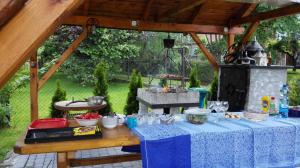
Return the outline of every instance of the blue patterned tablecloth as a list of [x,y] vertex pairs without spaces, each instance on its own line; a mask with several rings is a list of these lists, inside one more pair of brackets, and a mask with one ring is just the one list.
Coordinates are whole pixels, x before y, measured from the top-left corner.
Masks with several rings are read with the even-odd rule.
[[[173,125],[146,125],[135,128],[134,130],[141,139],[141,145],[143,168],[154,168],[161,167],[163,162],[163,167],[182,168],[204,168],[208,167],[219,168],[278,168],[289,168],[295,167],[300,164],[300,119],[291,118],[283,119],[271,117],[266,121],[258,122],[254,122],[243,119],[239,120],[235,120],[225,119],[217,123],[211,122],[210,121],[202,125],[196,125],[185,122],[178,122]],[[184,164],[177,164],[182,162],[187,162]]]

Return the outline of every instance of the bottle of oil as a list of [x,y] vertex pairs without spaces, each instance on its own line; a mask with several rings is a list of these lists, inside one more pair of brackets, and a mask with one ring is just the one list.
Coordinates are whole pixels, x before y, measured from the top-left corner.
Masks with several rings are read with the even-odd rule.
[[268,96],[264,96],[261,98],[262,108],[263,113],[268,113],[270,108],[270,97]]
[[277,115],[278,113],[276,108],[276,104],[275,97],[273,96],[271,96],[270,106],[269,113],[271,115]]

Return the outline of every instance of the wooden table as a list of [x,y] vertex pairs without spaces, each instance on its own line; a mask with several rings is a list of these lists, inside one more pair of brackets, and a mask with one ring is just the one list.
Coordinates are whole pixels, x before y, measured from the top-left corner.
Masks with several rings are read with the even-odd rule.
[[[59,168],[63,168],[73,166],[83,166],[99,164],[103,164],[123,162],[129,161],[140,160],[141,158],[140,154],[132,154],[120,155],[106,156],[98,158],[93,158],[75,159],[75,152],[79,150],[83,150],[103,148],[114,147],[135,145],[139,145],[140,141],[138,137],[131,132],[126,126],[122,125],[117,127],[118,128],[110,129],[102,128],[102,138],[89,140],[85,140],[67,141],[46,143],[32,144],[25,144],[24,141],[26,133],[17,141],[14,147],[14,152],[20,154],[33,154],[46,153],[57,152],[57,164]],[[74,127],[78,126],[74,120],[69,120],[69,127]]]

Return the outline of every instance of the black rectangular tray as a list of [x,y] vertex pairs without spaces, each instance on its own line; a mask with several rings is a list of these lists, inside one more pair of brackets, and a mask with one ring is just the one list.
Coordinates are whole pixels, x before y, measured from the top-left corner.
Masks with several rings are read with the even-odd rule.
[[61,128],[41,129],[32,129],[27,131],[27,134],[25,140],[25,144],[41,143],[52,142],[66,141],[77,140],[83,140],[100,138],[103,136],[102,135],[101,131],[95,131],[97,132],[93,135],[80,135],[75,136],[73,135],[73,131],[74,127],[67,127],[65,128]]

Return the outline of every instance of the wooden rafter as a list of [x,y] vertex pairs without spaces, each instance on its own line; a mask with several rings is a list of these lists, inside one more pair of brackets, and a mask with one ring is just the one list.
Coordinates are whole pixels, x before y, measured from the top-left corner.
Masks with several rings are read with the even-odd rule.
[[200,5],[205,1],[203,0],[194,0],[193,2],[189,1],[182,1],[182,3],[178,4],[179,5],[166,11],[159,15],[158,20],[161,21],[165,21],[167,18],[172,17],[173,17],[179,14],[187,11],[196,7]]
[[192,24],[194,24],[198,19],[200,15],[202,10],[204,9],[202,8],[206,5],[204,4],[207,3],[207,0],[205,0],[202,2],[204,3],[200,5],[195,11],[194,15],[192,19]]
[[230,48],[231,49],[228,51],[231,52],[233,51],[232,48],[229,47],[231,47],[234,43],[235,37],[236,36],[232,34],[228,34],[227,37],[227,48],[229,48]]
[[38,47],[55,31],[57,27],[61,24],[65,17],[67,17],[76,9],[82,4],[83,0],[54,1],[44,0],[29,0],[26,4],[0,31],[0,51],[1,55],[0,60],[1,64],[0,69],[0,87],[2,87],[19,68],[20,66],[24,64],[26,60],[37,51]]
[[0,28],[10,20],[23,6],[27,0],[1,0],[0,3]]
[[242,39],[242,44],[246,44],[251,38],[259,25],[259,22],[253,22],[255,23],[251,23],[249,26],[249,27],[246,32]]
[[223,26],[201,25],[191,24],[187,24],[165,23],[161,23],[145,21],[138,21],[138,25],[136,26],[132,26],[132,21],[123,19],[107,17],[97,16],[89,16],[91,17],[83,16],[73,16],[65,20],[64,24],[75,25],[85,25],[88,18],[96,18],[99,22],[101,26],[102,27],[106,28],[125,29],[131,30],[148,31],[152,31],[173,32],[183,32],[190,33],[188,32],[203,33],[225,34],[229,33],[234,34],[242,34],[244,30],[244,28],[239,27],[235,27],[231,28],[228,32],[225,32]]
[[152,5],[155,0],[147,0],[147,3],[145,7],[143,15],[142,20],[148,20],[149,14],[150,14],[150,10]]
[[259,13],[258,13],[254,15],[249,16],[234,20],[232,20],[231,25],[236,26],[236,25],[240,25],[246,23],[254,23],[254,22],[266,20],[273,19],[284,16],[292,15],[295,14],[300,13],[300,5],[296,4],[295,4],[280,8],[265,12]]
[[31,117],[31,121],[37,120],[38,118],[38,67],[37,56],[37,52],[30,57],[30,99]]
[[87,36],[87,30],[85,27],[84,30],[79,36],[70,46],[61,56],[55,63],[43,76],[39,81],[38,84],[38,89],[40,90],[46,82],[56,71],[69,57],[76,49],[80,44]]
[[213,57],[213,54],[209,52],[209,51],[201,41],[197,34],[193,33],[190,33],[190,34],[192,38],[198,46],[202,52],[203,52],[205,56],[216,71],[220,70],[219,69],[219,67],[216,59],[214,55]]

